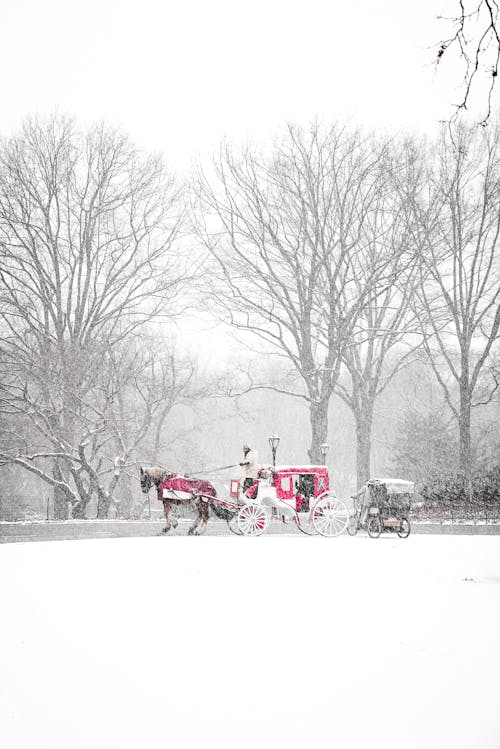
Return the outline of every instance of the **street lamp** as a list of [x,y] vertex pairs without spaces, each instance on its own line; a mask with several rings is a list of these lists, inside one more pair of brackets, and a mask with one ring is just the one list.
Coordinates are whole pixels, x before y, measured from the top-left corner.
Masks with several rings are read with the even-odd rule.
[[328,452],[329,448],[329,444],[325,442],[320,445],[320,448],[322,456],[323,462],[323,466],[326,462],[326,456]]
[[276,454],[277,450],[280,440],[279,436],[275,435],[271,435],[268,439],[270,447],[271,447],[273,459],[273,467],[275,467],[276,461]]

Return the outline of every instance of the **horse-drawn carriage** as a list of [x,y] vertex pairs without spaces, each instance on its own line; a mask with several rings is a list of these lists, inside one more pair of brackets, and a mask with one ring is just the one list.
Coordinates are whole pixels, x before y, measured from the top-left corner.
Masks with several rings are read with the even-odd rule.
[[318,534],[331,537],[339,535],[347,528],[348,511],[344,502],[340,500],[330,491],[328,470],[325,466],[311,465],[298,466],[284,465],[264,471],[255,484],[240,498],[239,481],[231,481],[231,499],[241,502],[235,505],[234,509],[239,532],[244,535],[259,535],[266,530],[272,520],[295,524],[299,530],[309,534]]
[[311,465],[299,466],[286,465],[261,469],[259,477],[253,485],[243,493],[239,479],[231,480],[228,500],[218,497],[214,487],[208,482],[185,477],[166,471],[141,468],[141,489],[146,493],[153,484],[157,487],[158,499],[163,501],[166,520],[165,533],[176,523],[170,521],[170,511],[173,505],[184,503],[194,504],[198,509],[199,517],[188,533],[198,535],[204,532],[209,516],[208,507],[212,508],[215,515],[226,520],[231,531],[241,535],[260,535],[268,528],[272,520],[293,524],[302,532],[332,537],[339,535],[346,529],[349,517],[347,506],[330,491],[328,469],[324,466]]
[[378,538],[383,532],[396,533],[401,538],[407,538],[410,533],[410,523],[408,518],[411,504],[411,498],[414,493],[414,483],[401,479],[387,478],[389,479],[373,479],[368,481],[357,494],[353,496],[353,511],[349,518],[347,532],[353,536],[360,530],[366,530],[371,538]]

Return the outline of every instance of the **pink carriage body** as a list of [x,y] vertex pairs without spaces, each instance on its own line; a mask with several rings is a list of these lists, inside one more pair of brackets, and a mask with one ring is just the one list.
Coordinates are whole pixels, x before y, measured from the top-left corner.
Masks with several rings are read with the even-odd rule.
[[293,466],[277,466],[274,471],[273,485],[276,490],[276,498],[285,502],[296,510],[309,509],[309,502],[312,498],[316,499],[330,490],[328,468],[324,466],[313,465]]
[[[341,534],[346,529],[349,515],[345,503],[337,498],[330,490],[329,476],[327,467],[323,465],[289,465],[274,466],[268,476],[263,476],[241,496],[237,515],[239,531],[244,535],[259,535],[265,531],[273,518],[284,523],[294,523],[298,529],[309,535],[316,533],[331,537]],[[238,487],[238,481],[231,488],[234,496]]]
[[[327,466],[309,465],[298,466],[286,465],[273,468],[263,469],[259,473],[259,477],[251,487],[245,491],[244,498],[246,502],[252,502],[257,498],[260,486],[271,485],[276,489],[276,498],[284,502],[296,511],[309,508],[310,498],[315,499],[329,491],[329,475]],[[232,479],[230,483],[230,496],[232,500],[237,501],[240,495],[241,487],[240,480]]]

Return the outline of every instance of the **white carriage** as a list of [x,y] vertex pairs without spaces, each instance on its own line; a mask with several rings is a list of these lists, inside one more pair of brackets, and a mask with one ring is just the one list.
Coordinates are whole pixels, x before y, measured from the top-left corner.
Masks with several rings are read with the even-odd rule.
[[348,508],[344,502],[336,497],[330,489],[328,470],[326,466],[312,465],[283,465],[261,470],[257,481],[243,495],[239,480],[231,480],[230,495],[231,501],[226,504],[229,509],[234,508],[234,516],[229,528],[242,535],[260,535],[266,530],[273,519],[279,521],[296,525],[299,530],[307,534],[318,534],[329,537],[335,537],[344,532],[347,527],[349,516]]

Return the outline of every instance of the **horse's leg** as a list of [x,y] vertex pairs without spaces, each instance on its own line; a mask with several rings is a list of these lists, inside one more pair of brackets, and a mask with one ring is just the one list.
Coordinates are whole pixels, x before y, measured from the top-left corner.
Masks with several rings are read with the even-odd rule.
[[172,502],[168,500],[163,500],[164,513],[165,517],[166,524],[164,528],[162,529],[162,533],[167,533],[171,530],[172,525],[170,521],[170,513],[172,505]]
[[199,500],[189,500],[188,505],[194,507],[198,512],[197,516],[193,524],[188,531],[188,535],[198,535],[198,528],[201,518],[199,504]]
[[172,500],[171,505],[171,521],[170,519],[171,526],[174,530],[177,528],[178,524],[177,512],[177,508],[178,502]]
[[199,535],[203,535],[206,530],[209,517],[209,502],[207,501],[200,500],[200,509],[199,507],[201,521],[199,529]]
[[201,499],[197,499],[194,503],[198,511],[198,516],[195,522],[188,532],[189,535],[201,535],[205,532],[207,525],[209,514],[209,504]]

